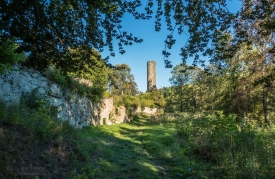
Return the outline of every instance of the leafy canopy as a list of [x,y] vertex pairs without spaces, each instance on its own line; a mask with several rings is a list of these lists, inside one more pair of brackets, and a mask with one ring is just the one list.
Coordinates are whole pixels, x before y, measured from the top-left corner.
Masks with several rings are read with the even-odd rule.
[[[129,2],[125,1],[95,0],[92,1],[88,0],[22,0],[18,1],[0,0],[0,17],[1,15],[0,27],[1,31],[7,36],[15,38],[20,45],[16,52],[26,52],[29,56],[29,65],[35,68],[40,69],[46,68],[47,66],[52,65],[65,72],[72,72],[70,66],[79,62],[72,60],[76,57],[68,50],[71,48],[79,48],[87,50],[94,49],[102,51],[104,46],[108,46],[112,56],[114,56],[113,49],[113,38],[119,39],[120,53],[125,53],[121,45],[130,45],[134,42],[141,42],[142,40],[122,30],[120,24],[122,16],[126,11],[132,14],[137,18],[145,18],[145,14],[140,14],[136,12],[136,7],[140,5],[139,1]],[[86,53],[78,55],[84,63],[89,59]]]
[[[114,39],[118,40],[119,51],[121,54],[125,53],[123,46],[142,42],[142,40],[130,33],[123,31],[121,24],[122,16],[129,14],[133,15],[137,19],[148,19],[155,14],[155,31],[161,30],[161,19],[165,18],[167,29],[171,32],[167,37],[164,53],[166,67],[171,67],[170,61],[166,59],[171,54],[167,51],[174,45],[176,41],[173,37],[174,30],[181,34],[185,33],[190,36],[186,44],[180,51],[184,62],[188,56],[196,55],[194,61],[198,60],[197,54],[203,51],[206,56],[212,53],[207,46],[211,39],[215,38],[215,29],[225,30],[229,28],[229,25],[234,16],[226,8],[226,0],[219,0],[215,1],[209,0],[184,1],[172,0],[161,0],[142,2],[139,0],[95,0],[91,1],[87,0],[24,0],[18,1],[0,0],[0,29],[8,36],[16,38],[20,45],[16,52],[26,52],[29,56],[29,65],[36,68],[44,68],[51,65],[66,72],[71,70],[70,66],[77,62],[73,60],[73,54],[70,53],[69,48],[95,49],[100,52],[107,46],[109,48],[111,57],[115,55],[113,43]],[[87,59],[85,54],[78,54],[85,63]],[[141,13],[139,7],[145,8]],[[188,33],[183,30],[186,26]]]
[[12,65],[16,64],[20,61],[26,60],[24,59],[26,58],[25,54],[21,53],[20,54],[16,53],[14,53],[15,48],[16,50],[17,44],[13,41],[15,40],[6,37],[1,34],[0,35],[0,74],[4,73],[6,69],[7,70],[10,70]]
[[[53,65],[66,72],[72,69],[67,67],[78,61],[72,61],[73,58],[69,48],[94,49],[100,52],[107,46],[110,51],[110,55],[114,57],[114,41],[118,42],[119,50],[121,54],[125,53],[124,46],[142,42],[142,39],[135,37],[132,33],[124,31],[121,23],[124,15],[132,15],[137,19],[148,19],[155,16],[155,30],[159,31],[163,28],[162,19],[165,19],[165,25],[169,32],[165,41],[165,49],[163,50],[164,60],[166,67],[172,67],[169,60],[170,50],[176,42],[174,35],[175,33],[182,34],[184,38],[188,36],[186,44],[181,48],[180,52],[184,64],[188,57],[194,57],[194,64],[205,61],[200,58],[200,55],[212,57],[221,33],[226,34],[233,34],[236,38],[232,45],[237,48],[244,41],[249,42],[249,32],[244,27],[258,27],[252,32],[261,36],[274,35],[274,5],[272,1],[266,0],[246,0],[242,2],[242,8],[239,13],[235,14],[231,13],[227,7],[227,0],[187,0],[183,1],[175,0],[148,0],[146,1],[136,0],[30,0],[12,1],[6,0],[0,0],[0,14],[1,18],[0,25],[1,32],[10,37],[15,38],[20,45],[16,52],[26,52],[29,56],[29,65],[36,68],[44,68],[50,65]],[[78,54],[85,63],[87,59],[85,54]],[[232,26],[234,26],[234,32],[232,32]],[[233,47],[232,53],[236,52]],[[104,63],[108,64],[107,58]],[[275,45],[270,44],[271,48]]]
[[114,69],[111,69],[108,76],[109,80],[109,85],[108,83],[110,93],[112,94],[119,95],[124,95],[122,94],[131,95],[136,95],[138,91],[136,82],[135,82],[133,74],[131,74],[131,68],[126,64],[117,64]]

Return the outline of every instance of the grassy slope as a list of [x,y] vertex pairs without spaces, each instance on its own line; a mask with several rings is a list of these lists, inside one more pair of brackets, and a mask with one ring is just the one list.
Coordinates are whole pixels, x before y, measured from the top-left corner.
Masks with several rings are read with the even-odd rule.
[[[14,107],[4,109],[0,107],[0,178],[75,178],[79,179],[100,178],[142,179],[147,178],[205,178],[275,178],[275,165],[274,134],[275,128],[254,128],[240,125],[234,122],[232,117],[225,117],[215,118],[205,116],[197,117],[180,117],[176,124],[172,121],[164,123],[158,122],[151,123],[149,117],[137,117],[129,123],[110,126],[91,126],[80,129],[74,129],[66,123],[55,121],[39,112],[28,113],[22,113]],[[177,137],[175,135],[177,129]]]
[[[177,148],[174,136],[175,133],[174,124],[166,123],[151,124],[148,117],[144,117],[137,118],[128,123],[110,126],[90,126],[80,130],[75,130],[68,126],[58,123],[54,125],[50,120],[43,123],[41,129],[36,127],[35,119],[27,118],[18,113],[14,113],[18,117],[10,117],[10,115],[4,115],[4,120],[0,121],[0,178],[175,178],[173,173],[170,172],[170,167],[177,165],[173,160],[171,151],[176,151],[172,148]],[[58,129],[58,134],[55,129]],[[8,112],[5,114],[12,114]]]
[[87,147],[94,146],[93,160],[87,170],[90,172],[90,177],[94,176],[98,178],[171,178],[169,171],[170,166],[168,161],[172,162],[172,157],[170,151],[173,146],[174,129],[172,124],[167,123],[163,125],[160,124],[150,125],[148,118],[139,118],[130,123],[111,126],[87,127],[81,131],[88,139]]
[[[177,124],[170,122],[165,123],[155,122],[153,125],[148,118],[137,118],[130,123],[111,126],[87,127],[80,132],[88,140],[85,151],[94,151],[93,154],[87,154],[88,158],[93,157],[87,168],[82,173],[83,178],[155,178],[274,178],[275,174],[274,161],[275,156],[274,145],[274,130],[271,128],[252,128],[247,125],[246,127],[241,129],[240,125],[234,122],[232,116],[218,118],[202,116],[201,118],[187,117],[186,119],[182,116]],[[175,136],[175,126],[177,130],[177,136]],[[90,149],[93,145],[93,150]]]

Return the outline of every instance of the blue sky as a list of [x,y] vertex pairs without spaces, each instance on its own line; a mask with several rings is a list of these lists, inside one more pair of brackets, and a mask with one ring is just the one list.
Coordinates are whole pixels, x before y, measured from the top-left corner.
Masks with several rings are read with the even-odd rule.
[[[116,55],[115,57],[110,57],[109,62],[114,65],[124,63],[129,65],[134,76],[137,84],[140,91],[145,92],[147,88],[147,61],[155,60],[157,65],[156,69],[156,82],[157,88],[159,88],[171,86],[169,80],[171,76],[171,68],[165,68],[165,66],[162,54],[162,49],[163,51],[165,46],[164,42],[168,33],[164,22],[160,32],[156,32],[154,26],[154,17],[150,20],[136,20],[130,15],[125,15],[122,21],[123,30],[133,34],[133,35],[143,39],[143,42],[138,44],[134,44],[131,46],[125,46],[126,53],[122,55],[118,53],[118,46],[114,43]],[[181,63],[180,48],[183,47],[187,39],[187,37],[183,35],[179,36],[176,32],[173,34],[177,41],[176,43],[170,51],[172,55],[168,59],[172,61],[172,65],[174,66]],[[232,0],[228,2],[228,7],[230,11],[237,11],[241,6],[241,2],[238,0]],[[105,51],[101,53],[103,58],[109,55],[109,51],[105,49]],[[187,60],[188,65],[192,63],[192,59]]]

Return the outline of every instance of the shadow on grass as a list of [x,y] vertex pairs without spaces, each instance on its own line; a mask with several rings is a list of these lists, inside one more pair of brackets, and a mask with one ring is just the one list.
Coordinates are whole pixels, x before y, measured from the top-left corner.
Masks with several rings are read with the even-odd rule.
[[131,121],[132,122],[127,123],[130,125],[137,126],[137,127],[141,126],[145,126],[150,124],[150,116],[138,116],[140,117],[135,116],[134,117]]
[[[92,151],[94,157],[90,166],[91,171],[89,177],[102,178],[253,178],[253,175],[258,176],[255,178],[274,178],[274,168],[262,168],[258,167],[257,171],[253,171],[253,167],[250,170],[249,166],[243,165],[250,156],[245,156],[250,153],[237,153],[243,156],[236,156],[241,161],[234,161],[230,150],[206,150],[208,146],[203,144],[195,145],[196,139],[200,136],[187,139],[175,137],[175,132],[174,123],[151,123],[149,118],[141,117],[143,118],[137,118],[129,123],[111,126],[88,127],[80,131],[87,137],[87,147],[91,144],[96,147],[87,151]],[[247,135],[251,137],[249,134],[241,135],[236,139],[235,143],[241,145],[245,142],[240,139],[242,135],[247,141]],[[216,160],[206,157],[209,152]],[[223,136],[216,136],[218,140],[224,141]],[[265,155],[267,153],[264,149],[260,155]],[[264,159],[268,159],[268,157],[260,157]],[[240,171],[240,167],[246,171]],[[273,161],[273,156],[270,157]]]
[[[168,137],[167,131],[162,129],[164,128],[156,125],[149,125],[148,118],[139,118],[127,124],[123,124],[111,126],[87,127],[81,131],[88,141],[87,142],[86,148],[89,148],[88,144],[97,147],[86,149],[94,154],[93,155],[90,169],[94,170],[93,177],[104,178],[171,178],[166,166],[160,160],[158,156],[159,152],[165,145],[164,145],[158,141],[165,135],[165,131]],[[172,140],[172,136],[170,134],[174,131],[170,130],[169,132],[170,139]]]
[[42,141],[37,139],[37,137],[27,128],[22,125],[16,124],[10,124],[0,123],[0,159],[1,157],[0,166],[0,178],[60,178],[69,177],[72,170],[76,168],[78,162],[75,156],[77,156],[77,150],[72,140],[67,137],[63,138],[62,136],[48,140]]

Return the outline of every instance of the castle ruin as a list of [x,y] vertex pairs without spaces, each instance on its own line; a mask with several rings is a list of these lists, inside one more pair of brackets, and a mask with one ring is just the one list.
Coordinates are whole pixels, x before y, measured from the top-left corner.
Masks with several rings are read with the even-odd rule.
[[156,88],[156,61],[152,60],[153,61],[148,61],[147,64],[147,91],[149,91]]

